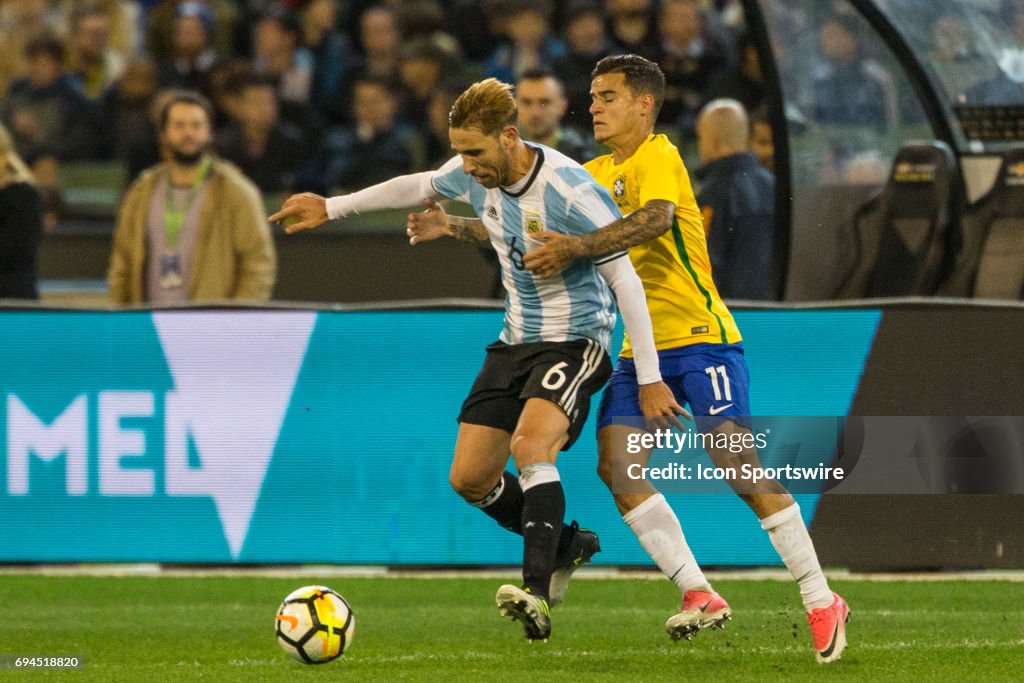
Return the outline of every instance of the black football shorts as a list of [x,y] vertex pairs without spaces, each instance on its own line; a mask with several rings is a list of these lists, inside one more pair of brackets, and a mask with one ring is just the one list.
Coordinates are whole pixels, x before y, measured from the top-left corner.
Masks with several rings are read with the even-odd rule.
[[531,398],[542,398],[557,404],[569,419],[568,439],[561,450],[568,450],[578,437],[589,413],[591,396],[604,386],[611,373],[611,361],[602,346],[593,340],[582,339],[563,342],[541,342],[510,345],[500,341],[488,345],[486,359],[459,414],[459,422],[487,426],[514,433],[526,401]]

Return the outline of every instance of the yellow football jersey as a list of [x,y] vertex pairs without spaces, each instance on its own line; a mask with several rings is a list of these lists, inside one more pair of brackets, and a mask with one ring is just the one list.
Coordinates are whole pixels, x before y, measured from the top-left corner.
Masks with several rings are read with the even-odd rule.
[[[659,350],[701,343],[737,343],[742,338],[730,312],[722,300],[713,282],[701,213],[697,205],[688,175],[677,149],[664,135],[650,135],[623,164],[616,165],[611,154],[599,157],[583,165],[607,189],[624,215],[636,210],[653,200],[667,200],[677,205],[672,228],[651,241],[632,247],[629,256],[643,284],[653,325],[656,345]],[[632,357],[630,341],[627,334],[621,355]]]

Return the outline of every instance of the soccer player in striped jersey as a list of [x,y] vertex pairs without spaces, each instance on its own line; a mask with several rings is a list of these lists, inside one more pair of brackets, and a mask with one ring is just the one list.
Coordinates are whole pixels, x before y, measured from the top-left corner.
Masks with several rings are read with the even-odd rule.
[[[516,126],[517,110],[510,86],[490,78],[468,88],[456,101],[450,113],[450,142],[457,155],[436,171],[402,176],[355,193],[327,199],[309,193],[291,196],[270,221],[284,221],[288,232],[314,228],[329,220],[367,211],[406,207],[427,198],[427,216],[444,212],[429,200],[442,196],[470,203],[482,221],[452,219],[433,222],[411,213],[407,230],[413,244],[447,236],[478,244],[489,243],[498,253],[507,295],[504,324],[499,340],[488,346],[486,360],[461,410],[450,483],[461,496],[524,539],[523,586],[502,585],[495,598],[502,613],[522,622],[529,640],[546,639],[551,631],[549,601],[558,602],[573,569],[599,550],[596,535],[563,523],[565,500],[555,462],[560,450],[567,450],[577,438],[589,411],[589,398],[604,384],[612,369],[608,355],[616,302],[634,342],[641,405],[646,416],[673,420],[682,409],[662,380],[642,286],[625,251],[619,250],[595,259],[583,259],[549,277],[539,277],[526,270],[523,258],[540,244],[534,237],[545,230],[581,236],[621,217],[609,194],[580,165],[552,149],[523,142]],[[518,479],[505,470],[510,452],[519,473]]]
[[[527,269],[546,278],[581,259],[590,259],[627,249],[645,288],[663,374],[680,404],[688,402],[701,432],[750,436],[749,381],[739,330],[717,291],[712,278],[701,215],[679,152],[665,136],[652,133],[664,93],[664,75],[656,64],[634,54],[601,59],[592,74],[592,115],[596,140],[613,151],[584,165],[606,188],[626,217],[597,231],[581,235],[544,234],[538,237],[546,244],[526,257]],[[602,399],[598,419],[599,473],[613,494],[620,513],[661,570],[675,582],[682,594],[681,611],[669,619],[665,627],[674,639],[691,638],[701,629],[722,624],[732,616],[728,603],[714,591],[695,560],[674,511],[649,482],[624,486],[626,469],[635,462],[646,464],[650,451],[631,455],[625,445],[637,426],[626,424],[639,415],[632,342],[627,332],[622,354]],[[838,660],[846,644],[844,625],[849,613],[845,600],[830,591],[795,499],[780,485],[770,480],[757,485],[741,482],[734,488],[756,514],[777,552],[799,585],[819,662]],[[752,446],[739,455],[725,448],[708,450],[716,466],[740,468],[741,463],[759,464],[756,451]]]

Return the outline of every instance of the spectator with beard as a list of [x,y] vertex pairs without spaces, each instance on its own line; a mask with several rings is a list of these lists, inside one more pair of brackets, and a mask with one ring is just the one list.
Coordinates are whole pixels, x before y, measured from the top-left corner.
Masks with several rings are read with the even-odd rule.
[[146,171],[125,195],[115,230],[108,280],[111,299],[120,305],[145,303],[173,305],[196,301],[241,300],[264,301],[270,298],[275,278],[276,257],[259,190],[230,163],[214,158],[208,151],[212,140],[212,108],[207,100],[195,92],[177,92],[162,109],[159,129],[166,161]]

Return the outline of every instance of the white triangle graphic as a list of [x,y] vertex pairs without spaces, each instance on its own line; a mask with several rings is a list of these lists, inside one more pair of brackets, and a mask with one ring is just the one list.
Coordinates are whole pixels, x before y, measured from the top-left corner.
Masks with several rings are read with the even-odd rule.
[[[237,559],[249,529],[249,525],[316,320],[316,312],[236,312],[206,311],[153,313],[153,320],[175,385],[166,397],[165,426],[165,471],[167,495],[212,496],[233,558]],[[199,467],[189,467],[189,437],[199,455]]]

